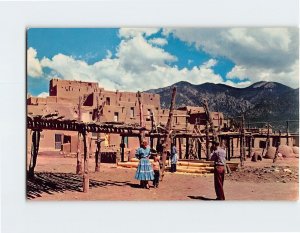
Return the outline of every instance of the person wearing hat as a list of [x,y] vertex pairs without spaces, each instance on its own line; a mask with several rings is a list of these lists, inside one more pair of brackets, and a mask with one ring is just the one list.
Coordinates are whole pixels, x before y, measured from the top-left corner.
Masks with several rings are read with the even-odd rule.
[[141,183],[142,188],[145,188],[149,189],[150,188],[148,182],[149,180],[153,180],[154,178],[154,173],[149,159],[150,153],[150,149],[148,146],[148,142],[145,140],[143,140],[141,144],[141,147],[137,149],[135,156],[139,159],[139,162],[135,176],[135,179],[140,180],[140,185]]
[[224,190],[223,189],[225,172],[226,160],[226,152],[223,148],[219,146],[219,142],[213,142],[213,150],[210,156],[210,160],[214,161],[214,183],[216,195],[217,196],[216,200],[225,200]]

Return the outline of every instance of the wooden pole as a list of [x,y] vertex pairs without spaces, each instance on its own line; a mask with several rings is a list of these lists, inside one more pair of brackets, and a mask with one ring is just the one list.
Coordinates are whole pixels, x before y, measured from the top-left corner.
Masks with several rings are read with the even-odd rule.
[[209,122],[211,130],[213,134],[213,139],[214,141],[218,141],[218,139],[216,131],[214,127],[214,124],[213,119],[209,110],[208,104],[206,98],[203,102],[203,104],[205,111],[207,115],[207,121]]
[[[97,133],[96,149],[95,154],[95,172],[96,172],[100,171],[99,162],[100,146],[101,146],[100,143],[101,145],[100,133]],[[99,103],[99,99],[97,95],[97,122],[100,122],[100,114]]]
[[231,149],[230,141],[231,143],[230,137],[227,137],[227,145],[228,155],[227,160],[230,161]]
[[[234,138],[231,138],[231,152],[232,154],[230,158],[233,158],[234,156]],[[230,159],[229,158],[229,160],[230,160]]]
[[[78,132],[77,150],[77,159],[76,174],[82,174],[82,162],[81,151],[80,146],[81,134],[82,133]],[[80,123],[81,119],[81,104],[82,100],[81,96],[79,96],[78,111],[78,120]]]
[[120,148],[121,146],[121,162],[122,162],[126,161],[124,159],[124,153],[125,149],[124,151],[125,147],[124,136],[122,136],[121,141]]
[[185,159],[189,159],[189,148],[190,146],[189,141],[189,137],[186,137],[186,146]]
[[163,180],[164,173],[165,169],[167,154],[168,151],[170,151],[171,143],[171,130],[173,119],[173,115],[175,103],[176,91],[176,87],[174,87],[172,91],[172,94],[170,107],[168,120],[166,126],[166,131],[167,133],[165,137],[163,148],[162,165],[161,174],[161,180]]
[[262,153],[262,157],[264,157],[264,154],[268,152],[267,151],[269,147],[269,124],[267,121],[267,134],[265,147],[263,149]]
[[[138,90],[137,96],[138,95],[139,112],[140,120],[140,126],[143,127],[144,127],[144,119],[143,106],[141,94]],[[143,129],[141,132],[141,136],[140,141],[141,142],[143,141],[145,137],[145,133]]]
[[244,144],[243,146],[244,138],[244,116],[242,116],[241,129],[240,144],[240,162],[242,167],[244,164],[245,157],[244,154]]
[[207,120],[206,122],[206,126],[205,130],[206,138],[206,160],[209,160],[210,153],[209,150],[209,133],[208,124],[209,124]]
[[178,141],[179,145],[179,159],[182,159],[182,141],[180,137],[178,139],[179,143]]
[[[150,117],[151,121],[151,132],[154,132],[154,114],[152,110],[151,109],[150,115],[151,113]],[[150,136],[150,148],[153,148],[153,138],[154,137]]]
[[252,135],[251,132],[249,138],[248,136],[249,140],[249,153],[248,157],[250,158],[252,153]]
[[89,170],[88,165],[89,157],[87,149],[86,133],[85,129],[83,133],[82,132],[83,137],[84,151],[84,165],[83,182],[83,192],[86,193],[88,192],[89,188]]
[[276,147],[277,145],[276,149],[275,154],[273,161],[274,164],[277,160],[279,147],[281,143],[281,131],[279,131],[279,142],[278,140]]
[[101,155],[101,141],[100,136],[99,138],[97,134],[96,150],[95,155],[95,172],[96,172],[100,171]]
[[32,139],[31,158],[29,169],[28,175],[30,176],[28,177],[34,177],[34,171],[36,164],[39,148],[40,135],[40,131],[38,130],[34,131],[33,130]]
[[201,160],[201,151],[202,145],[201,147],[201,142],[197,140],[198,146],[198,159]]

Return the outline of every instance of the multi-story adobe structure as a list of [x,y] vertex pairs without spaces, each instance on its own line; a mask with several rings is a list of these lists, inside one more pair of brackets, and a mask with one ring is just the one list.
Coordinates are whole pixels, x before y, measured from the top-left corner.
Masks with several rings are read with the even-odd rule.
[[[116,122],[128,124],[140,124],[140,119],[138,93],[130,92],[112,91],[108,91],[98,85],[98,83],[55,79],[51,79],[49,86],[49,97],[34,97],[28,96],[27,101],[27,113],[35,115],[45,115],[55,113],[67,119],[88,122],[98,121],[102,122]],[[78,136],[77,132],[54,130],[44,130],[41,132],[40,147],[40,151],[61,151],[67,154],[77,154]],[[192,132],[195,125],[204,133],[207,117],[204,107],[198,107],[186,106],[175,109],[172,129],[188,132]],[[150,115],[152,112],[155,124],[166,125],[169,114],[169,109],[161,109],[160,102],[160,95],[151,93],[141,93],[141,101],[143,105],[143,117],[145,126],[149,131],[153,122],[150,121]],[[121,139],[120,135],[114,134],[101,134],[100,137],[104,139],[102,146],[102,151],[114,151],[120,148]],[[215,130],[221,131],[229,126],[228,120],[226,120],[221,112],[210,112],[214,124]],[[133,155],[136,149],[139,145],[139,140],[135,137],[125,137],[125,144],[127,155]],[[95,146],[96,134],[90,134],[88,138],[91,153],[95,152]],[[252,146],[258,148],[264,148],[266,141],[264,137],[252,143]],[[31,140],[31,131],[27,129],[27,135],[28,151],[30,150]],[[233,142],[237,150],[239,143],[237,137]],[[272,138],[269,145],[274,145],[277,143]],[[100,119],[96,116],[100,105]],[[290,145],[295,144],[291,140]]]
[[[98,86],[98,83],[55,79],[51,79],[49,86],[49,97],[35,97],[29,96],[27,99],[27,113],[35,115],[46,115],[52,113],[56,113],[60,116],[64,116],[65,119],[73,119],[80,120],[84,122],[90,122],[99,120],[101,122],[120,122],[128,124],[140,124],[138,93],[131,92],[111,91],[104,90],[104,88]],[[44,130],[41,134],[40,150],[61,150],[66,153],[76,153],[77,149],[78,136],[76,132]],[[189,131],[193,130],[194,124],[198,124],[203,131],[206,123],[206,114],[203,107],[188,107],[179,108],[174,111],[174,117],[172,129]],[[154,122],[161,125],[165,125],[168,119],[169,113],[169,109],[161,109],[160,104],[160,95],[151,93],[141,93],[141,101],[143,105],[143,118],[147,129],[151,129],[150,115],[153,113]],[[103,144],[105,149],[113,149],[119,146],[121,139],[119,135],[101,135],[105,140]],[[225,125],[223,113],[213,112],[213,119],[216,129],[221,128]],[[133,152],[138,146],[139,142],[137,138],[125,138],[126,147]],[[95,145],[92,141],[96,136],[94,133],[89,139],[91,142],[91,150],[95,150]],[[97,107],[102,106],[99,119],[97,117]],[[28,148],[30,148],[30,132],[28,129]]]

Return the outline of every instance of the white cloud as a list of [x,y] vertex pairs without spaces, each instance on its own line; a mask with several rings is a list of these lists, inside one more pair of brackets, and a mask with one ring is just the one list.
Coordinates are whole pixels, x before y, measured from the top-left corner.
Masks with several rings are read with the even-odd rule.
[[169,62],[173,62],[177,60],[177,58],[160,48],[153,46],[147,42],[143,36],[138,35],[128,40],[122,41],[117,51],[116,55],[120,61],[120,65],[124,67],[127,71],[136,72],[145,72],[149,70],[153,70],[153,66],[157,65],[160,66],[165,66]]
[[[274,81],[281,82],[287,85],[299,85],[298,61],[299,37],[297,28],[215,28],[211,29],[179,28],[163,29],[163,35],[172,35],[189,44],[214,56],[221,56],[226,57],[236,64],[235,68],[227,74],[228,78],[236,77],[242,80],[247,76],[251,82],[262,81],[265,77],[266,81]],[[238,77],[238,74],[243,75]]]
[[119,36],[127,39],[130,38],[132,38],[138,36],[149,36],[156,33],[161,29],[158,28],[121,28],[119,31]]
[[47,92],[43,92],[39,94],[38,97],[48,97],[49,95],[49,93]]
[[231,71],[226,74],[226,78],[231,79],[237,78],[238,79],[243,80],[247,79],[246,69],[243,66],[239,66],[237,65],[233,67]]
[[[262,54],[266,53],[270,55],[271,47],[281,51],[281,54],[290,53],[290,49],[293,39],[285,36],[281,36],[279,32],[272,32],[270,38],[265,35],[268,32],[263,31],[259,36],[254,33],[243,30],[238,31],[226,29],[211,29],[206,31],[205,38],[201,33],[197,35],[198,30],[176,31],[178,37],[183,40],[207,51],[211,51],[211,54],[222,56],[232,59],[238,64],[227,74],[228,81],[224,82],[221,76],[215,73],[213,69],[218,62],[217,59],[210,59],[200,65],[190,69],[184,68],[180,69],[176,66],[172,65],[177,58],[160,47],[156,46],[159,43],[164,44],[163,38],[155,38],[148,40],[144,37],[154,34],[160,29],[120,29],[119,33],[121,38],[121,42],[118,47],[113,57],[109,49],[105,58],[93,64],[88,64],[83,60],[62,54],[58,54],[50,58],[45,58],[40,61],[35,58],[36,54],[32,54],[41,67],[47,67],[51,69],[50,75],[59,75],[61,79],[90,81],[99,82],[102,87],[111,90],[144,91],[150,89],[168,86],[180,81],[187,81],[193,84],[199,84],[207,82],[217,83],[221,83],[237,87],[245,87],[256,81],[264,80],[269,81],[276,80],[287,84],[294,85],[296,79],[288,79],[286,78],[298,76],[298,61],[290,65],[280,65],[285,68],[277,69],[273,67],[272,63],[263,65],[256,65],[256,62],[247,62],[252,57],[258,56],[258,51],[263,50]],[[266,38],[268,39],[270,48],[261,46]],[[235,83],[231,79],[240,79],[240,83]],[[236,44],[240,50],[231,45]],[[265,60],[267,59],[259,57],[257,59]],[[160,42],[153,39],[162,39]],[[253,54],[249,54],[243,55],[248,52]],[[246,41],[244,44],[240,40]],[[242,54],[237,54],[238,50]],[[168,33],[166,30],[162,33]],[[217,30],[218,34],[213,30]],[[281,60],[281,57],[276,58]]]
[[[254,83],[260,81],[273,81],[285,84],[293,88],[295,88],[299,87],[299,64],[297,59],[292,66],[291,64],[290,70],[280,72],[276,72],[272,69],[256,68],[247,68],[239,66],[237,66],[233,67],[231,71],[227,73],[226,78],[231,79],[236,78],[242,80],[242,81],[251,77],[251,82]],[[293,78],[288,78],[290,77],[295,77]]]
[[112,57],[112,52],[109,50],[107,50],[107,53],[106,58],[109,59]]
[[33,48],[31,47],[27,49],[27,71],[28,75],[35,78],[40,77],[43,75],[42,67],[38,59],[37,57],[36,59],[37,51]]
[[152,44],[160,46],[163,46],[169,43],[168,42],[165,38],[153,38],[147,41],[151,44]]
[[103,88],[112,90],[116,89],[132,91],[145,90],[167,86],[180,81],[187,81],[194,84],[198,84],[208,82],[219,83],[223,82],[222,77],[214,72],[212,68],[218,62],[214,59],[210,59],[199,66],[195,66],[190,70],[186,68],[181,69],[171,65],[178,58],[158,47],[151,45],[140,33],[135,36],[121,41],[114,59],[108,51],[106,58],[90,65],[85,62],[63,54],[58,54],[51,58],[44,58],[41,62],[42,66],[50,68],[54,74],[59,74],[60,78],[71,80],[98,81]]

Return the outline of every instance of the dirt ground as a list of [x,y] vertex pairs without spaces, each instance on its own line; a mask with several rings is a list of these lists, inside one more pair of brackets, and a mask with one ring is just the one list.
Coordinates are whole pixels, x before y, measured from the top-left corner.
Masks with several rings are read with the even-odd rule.
[[[27,181],[27,199],[32,200],[132,200],[213,200],[216,198],[214,190],[213,174],[203,175],[181,174],[166,173],[164,179],[156,190],[151,187],[150,190],[139,188],[139,182],[134,179],[135,169],[129,168],[117,168],[115,164],[101,164],[100,172],[94,173],[94,159],[89,159],[90,183],[90,188],[88,193],[82,193],[82,176],[75,174],[76,166],[76,158],[64,158],[59,155],[53,155],[53,153],[45,153],[38,156],[35,178]],[[226,200],[298,200],[299,194],[299,158],[279,160],[273,165],[272,160],[263,159],[265,160],[252,163],[249,158],[245,163],[245,166],[237,171],[230,174],[226,174],[224,188]]]

